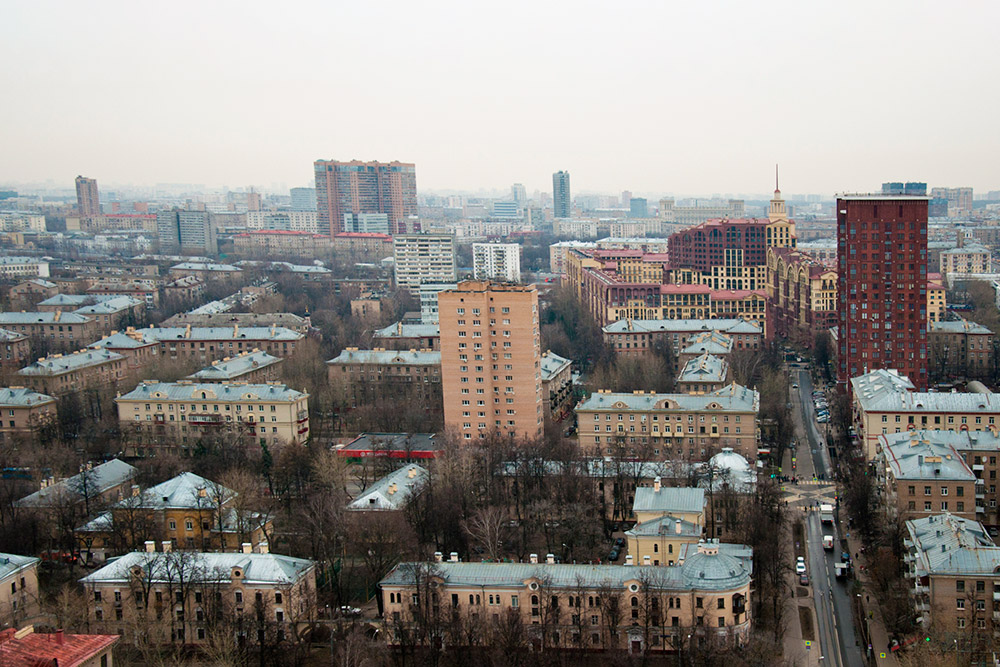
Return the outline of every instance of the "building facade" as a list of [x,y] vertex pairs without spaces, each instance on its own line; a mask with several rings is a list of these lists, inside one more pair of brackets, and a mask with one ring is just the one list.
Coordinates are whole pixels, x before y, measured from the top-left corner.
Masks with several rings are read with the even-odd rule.
[[418,402],[429,411],[440,412],[442,408],[441,379],[441,351],[421,350],[360,350],[356,348],[346,348],[335,358],[327,361],[329,383],[341,394],[342,400],[352,408],[379,401],[388,401],[387,406],[400,399]]
[[792,248],[768,248],[767,263],[767,295],[770,321],[774,336],[811,347],[819,333],[825,331],[838,324],[837,305],[837,272],[835,267],[821,263],[808,254]]
[[220,360],[213,361],[211,365],[191,375],[186,378],[198,382],[243,382],[251,384],[261,384],[279,380],[281,365],[284,360],[261,350],[253,350],[240,353],[234,357],[226,357]]
[[441,292],[438,296],[441,340],[442,385],[446,428],[452,429],[464,439],[485,438],[488,433],[495,432],[514,438],[536,438],[542,434],[543,413],[538,295],[536,287],[476,281],[459,282],[457,289]]
[[907,376],[918,388],[926,388],[928,376],[927,323],[927,239],[928,199],[924,197],[899,197],[875,195],[847,195],[837,198],[838,246],[838,309],[839,317],[838,384],[848,392],[851,379],[877,369],[894,369]]
[[41,427],[53,421],[56,417],[56,399],[51,396],[36,392],[23,387],[0,388],[0,438],[5,440],[18,435],[23,436],[28,436],[34,433]]
[[570,185],[570,175],[568,171],[560,171],[553,174],[553,214],[555,218],[570,218],[572,211],[572,201]]
[[520,282],[521,277],[520,264],[520,245],[516,243],[473,243],[473,261],[474,279],[479,280],[488,280],[515,283]]
[[314,164],[316,187],[318,233],[330,236],[335,233],[345,231],[343,224],[345,214],[382,213],[387,214],[393,232],[405,231],[406,219],[417,214],[415,165],[411,163],[392,162],[388,163],[377,162],[318,160]]
[[420,285],[426,283],[454,283],[456,278],[455,239],[454,234],[438,233],[396,235],[393,239],[393,250],[396,285],[416,292]]
[[116,387],[118,383],[125,379],[128,368],[124,356],[107,350],[93,349],[84,349],[66,355],[56,354],[38,360],[18,371],[18,375],[27,386],[43,394],[59,397],[98,387]]
[[80,215],[89,216],[101,215],[101,211],[98,188],[96,179],[87,178],[82,176],[77,176],[75,180],[77,199],[77,209]]
[[617,354],[629,356],[643,356],[651,353],[660,345],[667,347],[675,359],[701,336],[713,333],[723,334],[732,341],[732,349],[759,350],[764,342],[763,330],[758,323],[739,319],[710,319],[642,320],[627,319],[617,321],[603,327],[604,340]]

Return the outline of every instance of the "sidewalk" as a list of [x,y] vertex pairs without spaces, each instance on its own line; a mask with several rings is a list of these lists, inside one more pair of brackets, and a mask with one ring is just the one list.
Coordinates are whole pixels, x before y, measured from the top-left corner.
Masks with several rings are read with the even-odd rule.
[[[854,575],[863,587],[861,604],[864,611],[871,639],[872,653],[869,664],[879,665],[878,667],[895,666],[899,664],[895,654],[888,650],[889,638],[882,619],[881,611],[878,604],[877,597],[872,595],[867,588],[867,574],[861,572],[860,567],[863,564],[868,567],[865,555],[861,554],[854,564]],[[861,545],[860,540],[853,536],[848,538],[848,546],[852,554],[860,554]]]

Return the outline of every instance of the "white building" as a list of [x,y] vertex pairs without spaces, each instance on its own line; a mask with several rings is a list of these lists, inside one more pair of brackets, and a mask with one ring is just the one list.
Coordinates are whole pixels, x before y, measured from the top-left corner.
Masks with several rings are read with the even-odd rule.
[[388,214],[384,213],[353,213],[349,212],[344,214],[344,226],[343,228],[345,232],[365,233],[377,233],[390,234]]
[[452,283],[456,281],[455,239],[453,234],[446,233],[397,234],[393,239],[395,272],[397,286],[405,287],[417,292],[420,285],[427,283]]
[[50,277],[49,262],[38,258],[13,256],[11,257],[0,257],[0,278],[39,277]]
[[253,230],[262,230],[260,229],[295,231],[318,233],[317,212],[314,206],[313,210],[267,211],[247,211],[247,228]]
[[24,212],[5,212],[0,214],[0,231],[5,232],[21,232],[25,231],[42,232],[46,231],[45,222],[45,216],[41,214],[28,213]]
[[457,288],[457,283],[451,283],[447,284],[439,283],[421,284],[419,290],[421,309],[421,322],[424,324],[438,324],[439,320],[438,300],[438,296],[440,292]]
[[520,282],[520,245],[515,243],[473,243],[473,258],[474,276],[476,280],[490,280],[515,283]]

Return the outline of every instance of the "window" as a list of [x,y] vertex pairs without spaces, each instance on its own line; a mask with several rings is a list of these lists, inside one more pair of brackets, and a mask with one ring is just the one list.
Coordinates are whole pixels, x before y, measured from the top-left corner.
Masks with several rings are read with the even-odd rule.
[[964,610],[965,608],[965,600],[962,598],[957,598],[956,601],[956,609],[960,610]]

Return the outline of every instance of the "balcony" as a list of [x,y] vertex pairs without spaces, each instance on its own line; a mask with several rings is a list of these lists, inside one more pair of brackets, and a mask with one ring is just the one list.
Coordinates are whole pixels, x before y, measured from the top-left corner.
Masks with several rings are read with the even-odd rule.
[[930,613],[930,606],[929,601],[922,600],[918,600],[915,604],[915,608],[918,613]]
[[223,423],[223,416],[220,414],[189,414],[187,419],[188,423],[196,425],[219,425]]
[[308,410],[302,410],[297,413],[296,418],[298,422],[302,422],[308,419]]
[[977,471],[984,471],[984,465],[982,464],[973,464],[972,469],[974,472]]
[[915,595],[919,596],[924,595],[929,595],[930,591],[929,586],[918,583],[914,584],[914,591]]

